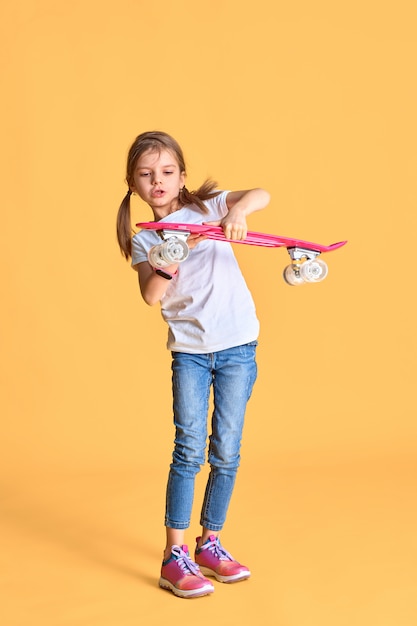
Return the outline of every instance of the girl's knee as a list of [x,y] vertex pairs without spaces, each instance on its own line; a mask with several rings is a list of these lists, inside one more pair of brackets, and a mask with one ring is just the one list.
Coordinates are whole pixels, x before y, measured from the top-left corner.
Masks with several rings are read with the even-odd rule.
[[200,452],[187,448],[180,448],[176,447],[173,456],[173,466],[180,466],[186,468],[191,472],[195,474],[199,472],[205,460],[204,451]]

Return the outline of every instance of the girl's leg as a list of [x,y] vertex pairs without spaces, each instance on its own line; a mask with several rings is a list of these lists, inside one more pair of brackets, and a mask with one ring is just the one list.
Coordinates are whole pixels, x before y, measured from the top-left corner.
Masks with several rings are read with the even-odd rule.
[[166,527],[166,546],[164,552],[164,561],[169,558],[171,554],[171,550],[173,545],[177,545],[181,547],[184,543],[185,531],[180,529],[174,529]]
[[210,437],[209,460],[211,468],[204,499],[201,516],[201,524],[203,528],[203,535],[206,539],[210,534],[218,534],[223,527],[233,490],[237,471],[240,461],[240,449],[246,406],[251,394],[257,374],[256,357],[256,342],[214,353],[214,410],[212,420],[212,433]]
[[173,401],[175,432],[175,446],[167,484],[165,525],[167,529],[167,539],[166,552],[174,545],[182,545],[184,541],[184,531],[189,526],[193,501],[195,477],[205,460],[205,452],[207,437],[207,417],[209,396],[212,379],[212,360],[210,355],[193,355],[181,353],[173,353],[172,369],[173,375]]

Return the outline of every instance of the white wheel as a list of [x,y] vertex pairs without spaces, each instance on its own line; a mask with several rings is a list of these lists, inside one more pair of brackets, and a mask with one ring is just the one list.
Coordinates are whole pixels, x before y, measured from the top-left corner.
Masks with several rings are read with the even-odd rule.
[[168,266],[174,263],[180,263],[187,259],[189,255],[189,248],[186,242],[177,237],[173,236],[162,243],[153,247],[149,250],[148,257],[149,262],[153,267],[160,268]]
[[294,264],[290,264],[284,269],[283,276],[286,283],[291,286],[296,286],[300,285],[304,283],[304,279],[300,275],[299,270],[299,266]]
[[327,265],[324,261],[320,260],[312,260],[306,261],[300,266],[300,275],[305,282],[319,282],[325,279],[328,273],[328,269]]

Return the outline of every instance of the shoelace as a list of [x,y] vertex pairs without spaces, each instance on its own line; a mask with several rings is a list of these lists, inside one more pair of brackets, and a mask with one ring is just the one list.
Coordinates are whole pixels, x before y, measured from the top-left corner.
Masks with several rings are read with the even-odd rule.
[[206,546],[202,546],[203,549],[207,549],[211,552],[220,560],[227,560],[234,561],[234,560],[230,553],[226,550],[223,547],[218,540],[217,540],[210,543]]
[[189,556],[186,552],[179,547],[173,547],[172,552],[176,557],[176,561],[178,565],[182,571],[185,575],[191,574],[196,575],[200,575],[200,570],[198,566]]

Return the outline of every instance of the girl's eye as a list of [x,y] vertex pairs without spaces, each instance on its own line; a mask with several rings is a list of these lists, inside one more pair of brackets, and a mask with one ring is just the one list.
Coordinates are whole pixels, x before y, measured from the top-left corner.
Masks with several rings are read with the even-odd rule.
[[139,175],[142,177],[146,177],[150,175],[150,173],[148,172],[143,172]]
[[165,171],[164,173],[168,175],[168,174],[172,174],[175,172],[171,171]]

